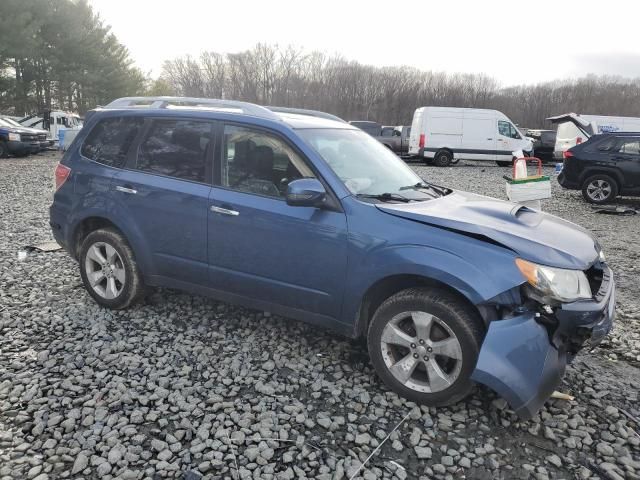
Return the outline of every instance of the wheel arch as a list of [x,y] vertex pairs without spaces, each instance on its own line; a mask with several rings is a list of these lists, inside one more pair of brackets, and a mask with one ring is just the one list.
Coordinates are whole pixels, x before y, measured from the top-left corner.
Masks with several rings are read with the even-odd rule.
[[69,249],[77,260],[82,242],[90,232],[103,228],[112,228],[125,238],[130,247],[143,274],[151,274],[152,264],[150,260],[149,251],[144,242],[143,238],[138,231],[135,224],[131,225],[118,221],[117,219],[102,213],[92,212],[74,222],[73,227],[69,236],[70,245]]
[[584,183],[591,177],[598,174],[602,175],[606,175],[613,178],[617,182],[618,192],[624,188],[623,176],[617,169],[604,167],[592,167],[585,170],[582,174],[580,178],[580,188],[584,188]]
[[459,290],[448,284],[442,281],[428,276],[413,274],[394,274],[380,279],[370,286],[365,293],[360,304],[356,321],[355,336],[360,337],[365,336],[367,332],[369,324],[375,312],[384,301],[393,295],[408,288],[423,287],[444,290],[453,295],[472,309],[477,312],[480,317],[484,318],[483,314],[473,302]]

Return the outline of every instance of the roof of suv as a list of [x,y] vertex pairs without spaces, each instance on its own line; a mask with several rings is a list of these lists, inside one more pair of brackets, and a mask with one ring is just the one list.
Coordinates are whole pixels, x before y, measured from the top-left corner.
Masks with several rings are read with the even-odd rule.
[[98,111],[113,110],[136,110],[149,112],[161,110],[174,110],[200,112],[206,111],[240,115],[246,115],[272,121],[280,121],[295,129],[314,128],[330,128],[353,129],[354,127],[335,115],[324,112],[313,110],[271,106],[267,107],[245,102],[230,100],[183,97],[163,97],[124,97],[113,101],[106,106],[98,109]]

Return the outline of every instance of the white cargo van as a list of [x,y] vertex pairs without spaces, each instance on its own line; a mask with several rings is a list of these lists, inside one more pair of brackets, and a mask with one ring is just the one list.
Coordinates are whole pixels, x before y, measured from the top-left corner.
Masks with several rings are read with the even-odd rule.
[[496,161],[500,166],[510,166],[515,152],[521,151],[528,156],[533,154],[533,142],[524,136],[507,116],[497,110],[441,107],[419,107],[414,113],[409,144],[409,154],[423,158],[439,166],[447,166],[461,159]]
[[586,140],[591,136],[595,134],[615,132],[636,132],[640,131],[640,118],[636,117],[622,117],[591,115],[583,115],[572,113],[564,114],[547,118],[550,122],[558,124],[554,154],[554,158],[559,159],[563,159],[563,153],[570,148]]

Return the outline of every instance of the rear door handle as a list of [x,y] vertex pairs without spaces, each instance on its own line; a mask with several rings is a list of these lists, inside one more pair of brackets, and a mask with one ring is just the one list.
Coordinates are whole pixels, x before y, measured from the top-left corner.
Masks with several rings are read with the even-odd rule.
[[135,190],[135,189],[123,186],[116,186],[116,190],[122,192],[122,193],[133,194],[137,194],[137,190]]
[[233,216],[238,216],[239,212],[237,211],[225,208],[219,207],[212,205],[211,207],[210,205],[210,210],[215,213],[219,213],[224,215]]

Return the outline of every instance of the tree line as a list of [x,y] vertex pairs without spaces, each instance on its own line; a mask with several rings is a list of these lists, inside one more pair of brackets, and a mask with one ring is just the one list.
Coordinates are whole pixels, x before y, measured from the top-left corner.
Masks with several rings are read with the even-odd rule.
[[207,51],[197,57],[185,56],[165,62],[160,77],[155,84],[158,93],[236,99],[262,104],[315,109],[329,112],[349,120],[374,120],[384,124],[396,125],[410,123],[415,109],[420,106],[438,106],[492,108],[500,110],[520,125],[532,128],[551,127],[546,117],[567,112],[627,116],[640,116],[640,79],[599,76],[503,88],[496,79],[484,74],[455,74],[427,71],[405,66],[389,67],[376,67],[316,51],[307,53],[297,48],[259,44],[252,49],[239,53],[225,54]]
[[66,110],[83,112],[116,97],[142,93],[146,84],[145,78],[141,71],[134,66],[127,50],[93,11],[86,0],[1,0],[0,5],[0,112],[13,114],[17,116],[58,108]]
[[127,49],[93,11],[86,0],[1,0],[0,5],[0,112],[18,115],[35,113],[58,108],[82,113],[122,96],[143,95],[179,95],[243,100],[260,104],[316,109],[332,113],[349,120],[371,120],[393,125],[410,123],[415,108],[427,105],[500,109],[521,126],[532,127],[548,127],[545,117],[570,111],[607,115],[640,116],[640,79],[589,76],[585,78],[503,88],[496,79],[484,74],[461,74],[426,71],[407,66],[377,67],[346,59],[341,55],[263,44],[239,53],[204,52],[197,57],[187,56],[165,61],[158,79],[149,79],[135,67]]

